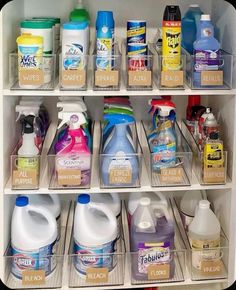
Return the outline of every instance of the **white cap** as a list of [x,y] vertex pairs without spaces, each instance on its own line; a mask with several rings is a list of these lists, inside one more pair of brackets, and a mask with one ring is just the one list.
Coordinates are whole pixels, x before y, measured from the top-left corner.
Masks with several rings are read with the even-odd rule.
[[205,14],[201,15],[201,20],[204,21],[210,21],[211,19],[211,18],[209,14]]
[[145,206],[146,206],[150,205],[151,201],[150,202],[150,198],[146,197],[142,197],[140,200],[140,205]]
[[207,200],[200,200],[199,203],[199,208],[202,209],[209,209],[210,207],[210,202]]
[[190,5],[189,6],[189,7],[194,8],[196,8],[200,6],[197,4],[192,4]]

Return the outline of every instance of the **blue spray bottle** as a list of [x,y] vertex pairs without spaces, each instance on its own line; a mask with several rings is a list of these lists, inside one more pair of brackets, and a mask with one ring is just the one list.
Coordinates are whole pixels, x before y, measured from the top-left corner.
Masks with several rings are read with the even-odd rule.
[[127,136],[127,126],[133,124],[134,124],[135,120],[133,116],[123,115],[126,119],[125,123],[120,121],[116,114],[112,115],[109,114],[104,116],[104,119],[109,122],[114,124],[114,132],[111,140],[108,145],[105,149],[102,156],[101,169],[102,181],[105,186],[131,186],[136,184],[138,178],[139,172],[139,168],[138,159],[135,151]]

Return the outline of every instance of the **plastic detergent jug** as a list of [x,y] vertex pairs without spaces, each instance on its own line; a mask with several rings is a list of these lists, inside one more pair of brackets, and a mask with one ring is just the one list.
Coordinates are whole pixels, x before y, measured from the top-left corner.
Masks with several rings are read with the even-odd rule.
[[[117,221],[115,216],[111,210],[107,205],[96,203],[90,201],[90,196],[86,194],[82,194],[78,196],[78,200],[75,212],[74,223],[74,253],[79,254],[84,256],[79,258],[75,257],[74,262],[75,269],[81,274],[86,275],[86,270],[89,268],[107,268],[110,272],[116,265],[116,257],[112,255],[115,251],[115,245],[118,231],[117,226]],[[104,254],[106,256],[95,256]]]
[[193,85],[196,87],[202,87],[201,82],[201,71],[211,70],[209,71],[219,70],[220,60],[220,44],[214,36],[214,26],[212,25],[210,15],[201,15],[199,36],[196,40],[193,45],[194,49],[194,62]]
[[[115,186],[126,185],[134,185],[138,178],[139,168],[138,159],[135,153],[136,153],[133,146],[130,142],[127,136],[127,126],[135,122],[133,116],[125,116],[129,119],[124,123],[119,123],[119,119],[114,126],[114,132],[110,141],[103,152],[101,164],[102,178],[104,185],[111,185]],[[104,115],[104,119],[110,120],[111,119],[116,118],[116,114],[112,115]]]
[[29,200],[29,204],[36,207],[40,207],[38,206],[45,208],[51,212],[55,218],[57,222],[58,234],[58,240],[60,239],[60,235],[61,219],[61,204],[60,199],[58,194],[32,194],[28,195],[24,195],[27,196]]
[[130,241],[132,256],[132,275],[135,280],[148,280],[148,268],[150,265],[163,264],[168,264],[170,267],[169,277],[167,279],[173,278],[175,270],[174,256],[171,251],[174,250],[174,225],[165,206],[156,205],[156,208],[162,211],[165,216],[165,222],[159,223],[158,219],[155,216],[151,204],[151,200],[148,198],[141,198],[138,206],[134,213],[131,224]]
[[199,202],[202,198],[202,195],[200,190],[194,190],[192,191],[186,191],[182,198],[181,197],[180,206],[180,213],[183,224],[186,231],[188,231],[188,228],[193,219],[195,215],[196,210]]
[[193,52],[193,44],[199,34],[199,28],[201,15],[203,14],[198,4],[191,4],[188,10],[182,19],[182,45],[191,55]]
[[132,192],[131,194],[130,192],[128,203],[128,222],[129,226],[131,225],[131,221],[132,217],[140,202],[140,199],[143,197],[148,197],[151,201],[151,206],[154,205],[154,208],[157,203],[162,205],[167,207],[168,209],[168,204],[165,196],[160,192]]
[[26,270],[44,270],[46,276],[50,275],[56,267],[56,260],[54,255],[56,251],[57,229],[57,225],[56,220],[52,213],[48,210],[46,208],[30,205],[27,196],[20,196],[22,197],[17,197],[11,223],[11,245],[13,258],[11,271],[14,276],[19,279],[22,279],[22,272]]
[[189,237],[191,246],[193,250],[192,253],[192,266],[197,270],[202,271],[202,262],[207,260],[208,261],[219,259],[220,255],[220,249],[218,249],[220,246],[220,228],[221,230],[220,224],[217,218],[213,212],[210,208],[210,202],[207,200],[200,200],[195,216],[193,220],[189,226]]

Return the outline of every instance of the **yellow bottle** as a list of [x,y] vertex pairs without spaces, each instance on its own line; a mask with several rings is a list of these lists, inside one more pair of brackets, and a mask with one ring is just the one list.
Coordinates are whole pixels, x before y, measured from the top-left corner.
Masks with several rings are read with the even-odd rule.
[[171,5],[172,6],[166,6],[163,19],[162,30],[162,57],[163,55],[162,64],[162,71],[175,70],[179,70],[181,66],[181,14],[179,6],[175,6]]

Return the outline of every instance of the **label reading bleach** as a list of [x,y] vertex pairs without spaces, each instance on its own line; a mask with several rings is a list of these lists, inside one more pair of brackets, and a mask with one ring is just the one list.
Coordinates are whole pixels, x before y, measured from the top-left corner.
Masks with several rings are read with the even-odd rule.
[[56,252],[56,247],[57,245],[56,240],[55,242],[47,246],[43,247],[38,250],[32,251],[22,251],[12,246],[12,254],[13,258],[12,269],[12,273],[16,278],[21,279],[22,279],[22,272],[25,270],[43,270],[45,271],[45,275],[47,276],[53,272],[53,271],[56,267],[56,260],[54,256],[53,256]]
[[106,268],[110,271],[116,266],[117,262],[117,260],[116,255],[112,255],[115,251],[116,241],[117,240],[110,242],[98,247],[87,247],[80,244],[75,241],[74,244],[74,253],[80,256],[78,256],[74,258],[74,265],[77,271],[83,274],[86,274],[87,269],[90,268]]
[[148,272],[148,268],[150,265],[154,265],[160,263],[169,263],[171,259],[170,243],[169,242],[151,243],[147,243],[143,242],[145,243],[139,243],[138,248],[138,269],[139,273],[147,274]]

